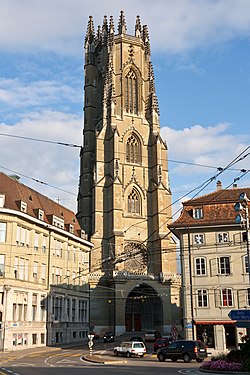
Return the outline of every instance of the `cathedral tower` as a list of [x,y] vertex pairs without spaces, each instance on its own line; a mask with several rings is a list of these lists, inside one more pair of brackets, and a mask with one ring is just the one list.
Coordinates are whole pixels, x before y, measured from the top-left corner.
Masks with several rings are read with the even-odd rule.
[[157,328],[166,331],[179,312],[179,280],[176,274],[176,254],[175,247],[167,226],[172,218],[167,156],[167,146],[160,136],[159,111],[155,87],[154,74],[150,54],[150,43],[147,25],[141,26],[140,17],[136,18],[134,35],[128,34],[123,10],[121,11],[116,34],[112,16],[109,21],[105,15],[102,26],[95,31],[92,17],[89,17],[85,42],[84,128],[81,155],[80,177],[78,201],[78,217],[82,226],[94,245],[91,255],[90,293],[91,303],[91,319],[97,331],[115,329],[117,334],[125,331]]

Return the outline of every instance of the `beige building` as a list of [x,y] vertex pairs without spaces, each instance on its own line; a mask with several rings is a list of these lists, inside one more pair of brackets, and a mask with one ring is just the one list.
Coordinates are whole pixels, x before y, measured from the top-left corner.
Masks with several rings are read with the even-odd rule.
[[0,350],[11,350],[73,342],[86,338],[89,328],[89,291],[88,284],[89,254],[92,247],[91,243],[85,239],[85,234],[81,229],[74,213],[44,196],[36,191],[22,184],[15,178],[11,178],[0,172],[0,319],[1,323],[0,338]]
[[167,146],[160,136],[159,109],[155,88],[154,72],[151,60],[149,36],[147,26],[142,26],[138,15],[135,24],[135,33],[128,34],[124,14],[121,12],[118,24],[118,34],[112,18],[104,17],[103,24],[95,31],[92,17],[90,16],[85,40],[84,137],[81,159],[80,182],[78,200],[78,217],[82,227],[95,245],[91,255],[91,273],[90,277],[91,295],[91,319],[96,331],[103,332],[109,329],[115,330],[117,335],[126,331],[138,331],[155,328],[165,332],[169,331],[172,323],[180,324],[179,293],[180,279],[176,272],[176,257],[175,244],[167,226],[171,221],[171,196],[168,171]]
[[179,238],[181,255],[183,316],[186,337],[190,339],[195,338],[205,340],[208,346],[221,351],[238,345],[241,341],[241,337],[245,335],[250,322],[238,323],[227,317],[231,310],[250,310],[249,264],[248,260],[249,240],[246,233],[246,211],[243,206],[242,214],[243,220],[241,224],[235,222],[237,214],[234,207],[239,200],[240,193],[245,192],[247,197],[250,197],[250,188],[241,189],[236,187],[232,189],[222,189],[221,183],[217,182],[217,191],[185,202],[180,217],[169,226],[173,233]]

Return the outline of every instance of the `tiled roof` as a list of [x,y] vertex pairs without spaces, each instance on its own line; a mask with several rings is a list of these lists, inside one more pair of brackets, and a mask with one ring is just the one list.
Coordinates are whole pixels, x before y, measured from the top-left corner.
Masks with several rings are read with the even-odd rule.
[[[250,188],[234,188],[232,189],[224,189],[218,190],[209,194],[202,196],[183,202],[183,209],[178,219],[169,225],[170,228],[174,228],[186,226],[218,225],[226,225],[235,224],[235,218],[237,214],[234,208],[235,203],[238,202],[239,195],[244,192],[250,200]],[[202,218],[197,219],[193,217],[193,209],[197,208],[202,208],[203,215]]]
[[0,195],[3,194],[5,195],[5,201],[4,208],[20,211],[20,201],[21,201],[27,204],[27,209],[26,213],[31,217],[38,218],[37,213],[38,209],[44,211],[44,222],[50,224],[51,224],[51,218],[53,215],[64,220],[64,228],[62,229],[68,230],[69,224],[73,225],[73,234],[79,237],[82,237],[80,235],[81,229],[78,221],[75,215],[72,211],[57,203],[47,197],[27,186],[21,183],[17,180],[10,177],[5,174],[0,172]]

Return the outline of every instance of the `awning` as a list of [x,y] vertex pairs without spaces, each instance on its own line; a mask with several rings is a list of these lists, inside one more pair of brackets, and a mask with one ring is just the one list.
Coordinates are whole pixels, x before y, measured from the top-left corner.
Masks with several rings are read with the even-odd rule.
[[218,325],[231,324],[235,324],[236,322],[236,320],[229,320],[225,321],[195,321],[195,325]]

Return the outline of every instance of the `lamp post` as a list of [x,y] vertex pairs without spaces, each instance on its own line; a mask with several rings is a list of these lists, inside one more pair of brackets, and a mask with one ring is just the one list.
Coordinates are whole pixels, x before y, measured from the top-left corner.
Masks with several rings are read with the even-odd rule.
[[11,289],[11,287],[7,285],[4,285],[4,293],[5,291],[4,298],[4,310],[3,325],[3,329],[2,346],[2,351],[6,350],[5,349],[6,332],[7,326],[7,315],[8,297],[8,293]]
[[[234,206],[235,212],[239,212],[236,217],[235,219],[235,223],[243,225],[246,231],[246,235],[247,255],[248,265],[249,283],[250,281],[250,247],[249,226],[249,212],[248,205],[249,199],[244,191],[243,193],[241,193],[238,199],[238,201]],[[241,212],[243,213],[244,211],[244,216],[242,216]]]

